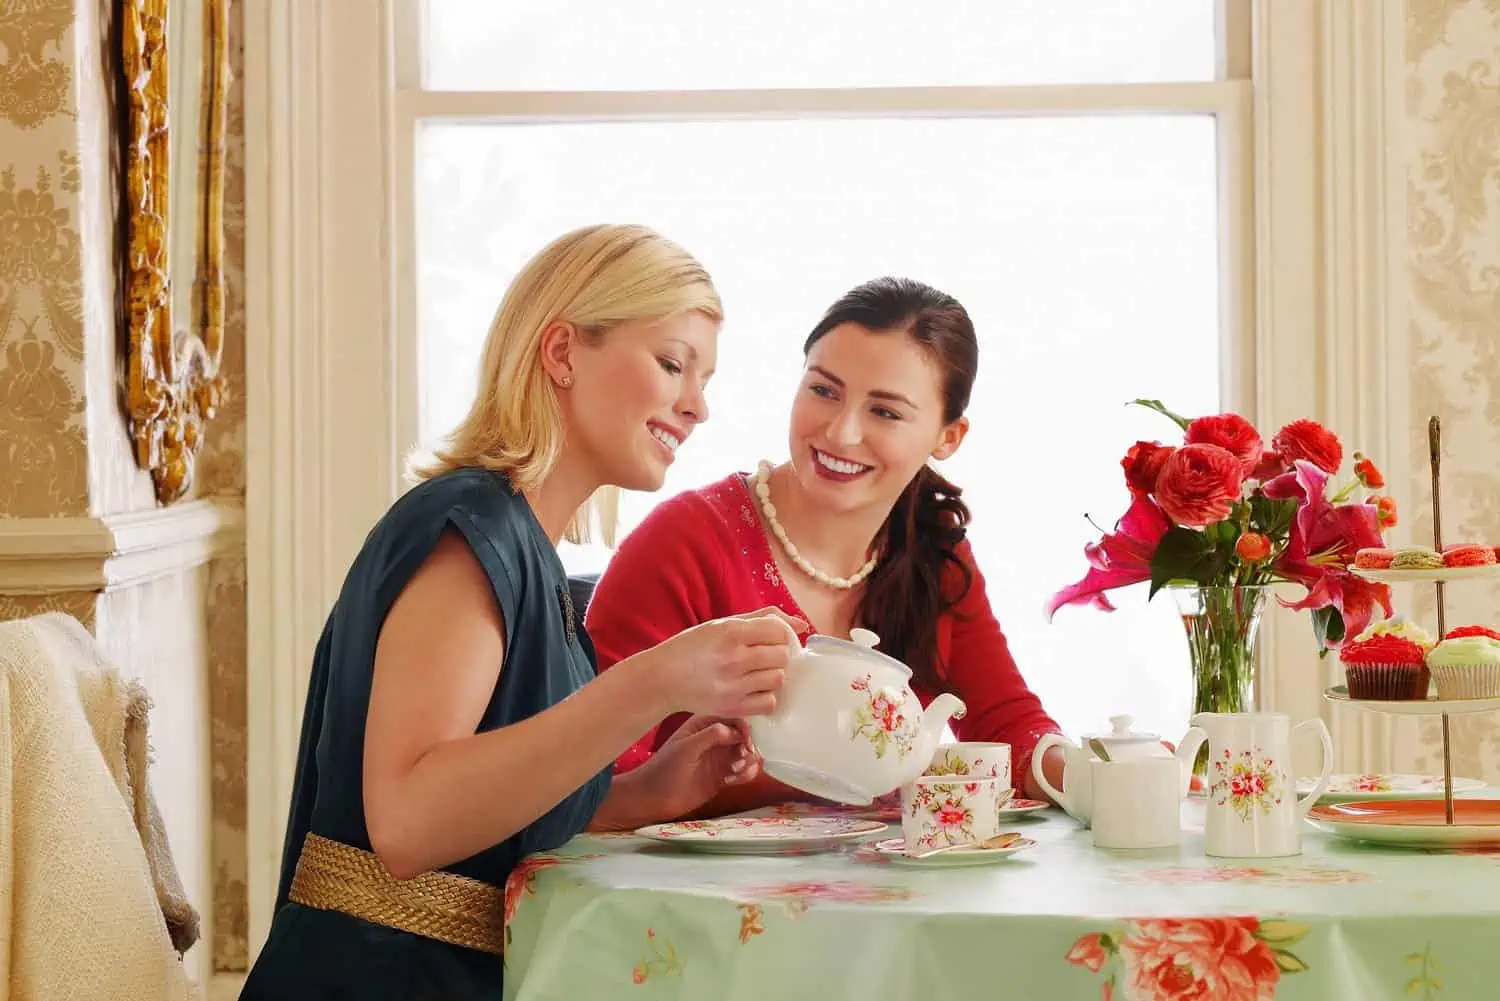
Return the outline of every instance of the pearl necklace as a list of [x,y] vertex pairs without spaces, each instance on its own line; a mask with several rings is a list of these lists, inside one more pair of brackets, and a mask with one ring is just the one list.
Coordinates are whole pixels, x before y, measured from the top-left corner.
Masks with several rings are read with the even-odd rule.
[[772,467],[769,462],[761,461],[758,465],[755,483],[755,490],[759,503],[772,532],[787,556],[798,569],[818,583],[839,590],[851,589],[866,579],[876,567],[878,560],[873,556],[858,570],[848,577],[832,576],[814,566],[802,556],[795,545],[790,541],[784,528],[778,520],[775,506],[770,497],[769,479]]

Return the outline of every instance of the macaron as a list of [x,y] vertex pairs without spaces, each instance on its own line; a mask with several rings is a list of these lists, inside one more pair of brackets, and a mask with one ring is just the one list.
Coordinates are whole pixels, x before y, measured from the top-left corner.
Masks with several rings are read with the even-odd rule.
[[1394,550],[1387,548],[1365,548],[1359,550],[1356,554],[1354,565],[1358,568],[1369,569],[1386,569],[1391,567],[1395,554]]
[[1426,547],[1414,546],[1400,548],[1395,551],[1389,568],[1414,570],[1423,569],[1441,569],[1444,565],[1444,557],[1433,549]]
[[1490,546],[1468,543],[1446,546],[1441,558],[1446,567],[1469,567],[1496,564],[1496,553]]

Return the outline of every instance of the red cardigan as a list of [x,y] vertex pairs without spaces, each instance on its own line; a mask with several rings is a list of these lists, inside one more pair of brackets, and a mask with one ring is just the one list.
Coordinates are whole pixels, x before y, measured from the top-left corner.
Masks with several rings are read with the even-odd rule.
[[[783,582],[753,502],[747,477],[737,473],[708,487],[680,494],[658,505],[622,542],[598,584],[586,614],[586,626],[597,651],[601,671],[700,622],[773,606],[805,619]],[[1011,744],[1013,785],[1022,789],[1036,743],[1043,734],[1060,730],[1022,678],[991,608],[968,542],[963,542],[957,552],[974,577],[966,595],[938,624],[939,662],[947,665],[946,680],[968,708],[964,718],[951,723],[959,740],[1005,742]],[[617,761],[616,772],[627,771],[643,762],[686,718],[676,715],[648,733]],[[935,694],[913,686],[924,706]]]

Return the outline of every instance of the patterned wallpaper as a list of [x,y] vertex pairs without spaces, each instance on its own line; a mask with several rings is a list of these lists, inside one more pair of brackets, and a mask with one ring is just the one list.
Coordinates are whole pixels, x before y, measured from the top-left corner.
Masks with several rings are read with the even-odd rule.
[[[247,702],[245,561],[243,552],[214,562],[208,577],[208,646],[211,677],[210,703],[213,756],[212,799],[214,891],[213,952],[215,970],[236,971],[248,969],[248,897],[246,753]],[[229,55],[232,74],[227,107],[226,191],[224,205],[226,298],[224,368],[229,387],[223,407],[211,423],[199,467],[201,492],[245,495],[245,351],[246,337],[244,285],[245,240],[244,120],[242,75],[243,59],[243,0],[229,0]]]
[[[0,517],[49,517],[111,514],[154,506],[149,477],[135,466],[124,419],[118,377],[114,240],[91,237],[116,231],[119,181],[111,75],[117,66],[108,22],[117,0],[3,0],[0,4],[0,471]],[[161,642],[197,631],[172,626],[206,609],[206,644],[173,652],[189,673],[206,659],[208,738],[214,752],[211,791],[214,966],[231,970],[245,967],[247,916],[245,900],[245,575],[243,551],[218,560],[202,575],[184,575],[181,588],[106,597],[90,593],[0,597],[0,620],[55,610],[76,616],[110,645],[149,634]],[[210,424],[195,494],[244,494],[244,163],[242,87],[235,81],[229,93],[225,262],[227,289],[224,366],[230,390],[219,416]],[[243,62],[240,2],[230,0],[231,64],[237,79]],[[195,734],[159,731],[162,744],[175,750],[199,742]],[[163,705],[188,694],[175,690],[152,693]],[[104,615],[100,608],[134,608],[130,616]],[[194,719],[190,699],[180,718]]]
[[89,505],[84,392],[83,266],[78,225],[84,211],[77,131],[79,118],[74,52],[76,30],[74,0],[33,0],[0,5],[0,151],[0,267],[0,470],[0,516],[35,517],[87,514]]
[[[1500,545],[1500,372],[1500,0],[1407,0],[1408,274],[1411,294],[1413,458],[1427,456],[1425,417],[1439,415],[1444,426],[1443,497],[1444,541],[1478,540]],[[1454,721],[1455,767],[1458,773],[1500,780],[1500,718],[1481,716]],[[1474,622],[1500,626],[1500,585],[1450,585],[1445,591],[1448,626]],[[1402,756],[1416,769],[1438,771],[1441,767],[1440,730],[1436,722],[1410,727]],[[1415,471],[1406,502],[1414,542],[1432,539],[1430,479],[1424,462]],[[1421,620],[1435,626],[1435,596],[1432,588],[1419,588],[1405,598]]]

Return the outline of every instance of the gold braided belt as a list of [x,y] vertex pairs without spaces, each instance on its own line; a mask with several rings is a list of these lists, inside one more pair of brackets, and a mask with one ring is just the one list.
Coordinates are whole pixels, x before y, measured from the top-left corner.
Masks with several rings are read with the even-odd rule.
[[504,921],[504,890],[462,875],[440,871],[429,872],[404,881],[392,877],[375,854],[310,833],[305,837],[289,892],[290,900],[311,908],[337,911],[383,926],[496,955],[503,955]]

